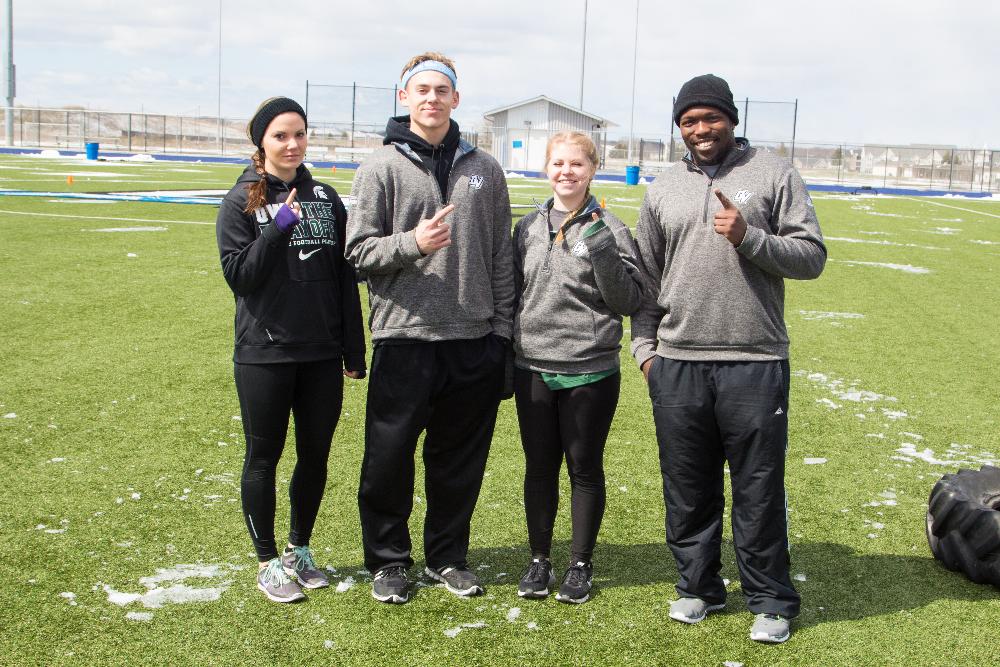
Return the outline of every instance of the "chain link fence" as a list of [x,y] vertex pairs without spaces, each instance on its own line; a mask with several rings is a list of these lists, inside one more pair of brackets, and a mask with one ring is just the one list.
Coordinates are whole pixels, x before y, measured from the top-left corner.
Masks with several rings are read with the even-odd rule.
[[[1000,150],[935,145],[825,144],[796,142],[788,130],[787,108],[780,111],[786,116],[775,121],[749,100],[741,109],[741,123],[736,134],[748,135],[754,145],[789,158],[808,182],[875,188],[898,187],[967,191],[1000,192]],[[10,135],[14,146],[84,152],[87,143],[98,143],[103,151],[248,157],[254,149],[245,133],[247,119],[97,111],[74,108],[54,109],[15,107]],[[309,86],[309,117],[336,119],[310,122],[307,160],[341,162],[360,162],[382,144],[386,118],[393,113],[405,113],[405,107],[392,108],[395,89],[352,86],[315,86]],[[630,138],[618,128],[591,131],[601,155],[601,172],[623,173],[627,164],[639,164],[644,175],[654,176],[683,156],[686,150],[675,127],[660,133],[644,132]],[[462,132],[464,140],[494,155],[501,155],[499,142],[511,139],[506,129],[486,125],[482,130]],[[529,135],[526,145],[541,151],[554,130],[518,128]],[[0,122],[0,137],[7,136],[7,128]]]

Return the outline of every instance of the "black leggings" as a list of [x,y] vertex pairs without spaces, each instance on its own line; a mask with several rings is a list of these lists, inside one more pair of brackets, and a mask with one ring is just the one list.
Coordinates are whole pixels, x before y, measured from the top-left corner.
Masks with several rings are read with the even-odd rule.
[[296,461],[289,488],[291,504],[289,542],[296,545],[308,545],[326,485],[328,457],[333,434],[341,412],[343,393],[342,361],[338,358],[307,363],[235,364],[234,376],[240,403],[246,446],[246,452],[241,481],[242,509],[259,561],[263,562],[278,557],[274,526],[276,500],[275,479],[276,468],[285,444],[290,412],[295,416]]
[[558,502],[559,475],[564,454],[571,483],[572,561],[590,562],[605,509],[606,497],[603,463],[604,448],[619,397],[620,373],[615,373],[597,382],[577,387],[552,391],[543,381],[540,374],[518,368],[515,374],[515,393],[519,425],[526,463],[524,487],[524,499],[529,542],[533,557],[549,557]]

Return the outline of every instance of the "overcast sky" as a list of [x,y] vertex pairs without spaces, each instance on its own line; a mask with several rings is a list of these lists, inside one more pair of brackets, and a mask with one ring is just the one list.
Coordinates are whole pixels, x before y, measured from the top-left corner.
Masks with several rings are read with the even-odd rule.
[[[1000,3],[989,1],[882,0],[818,2],[803,0],[687,2],[640,0],[634,126],[637,137],[668,134],[671,102],[684,80],[710,71],[727,79],[740,102],[744,99],[798,103],[798,141],[928,143],[1000,149]],[[441,50],[456,61],[462,98],[454,117],[465,127],[481,125],[484,111],[543,94],[575,106],[579,102],[584,0],[474,2],[438,0],[405,3],[356,0],[351,2],[222,0],[222,115],[245,119],[263,98],[282,93],[303,101],[307,83],[393,87],[407,58],[425,50]],[[138,1],[132,0],[14,0],[14,58],[17,68],[17,104],[52,106],[79,105],[93,109],[215,115],[218,106],[219,0]],[[630,127],[636,0],[589,0],[583,106],[586,111],[615,121],[626,136]],[[749,136],[776,140],[791,137],[792,105],[751,105],[746,124]],[[347,90],[315,88],[309,93],[312,120],[350,119]],[[359,120],[384,120],[392,110],[389,94],[378,94],[379,102],[361,108]]]

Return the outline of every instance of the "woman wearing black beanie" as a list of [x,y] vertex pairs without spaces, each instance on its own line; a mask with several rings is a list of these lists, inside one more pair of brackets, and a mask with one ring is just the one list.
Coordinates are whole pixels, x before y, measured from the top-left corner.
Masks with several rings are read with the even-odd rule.
[[[262,103],[247,126],[248,135],[257,149],[250,164],[224,199],[217,218],[217,238],[224,277],[234,293],[236,305],[234,371],[247,449],[241,479],[242,511],[259,560],[257,586],[273,602],[291,602],[305,598],[302,589],[328,586],[326,575],[314,563],[309,542],[325,487],[328,455],[343,403],[343,377],[358,379],[365,377],[365,349],[362,316],[355,272],[342,256],[347,212],[335,189],[314,180],[303,163],[307,142],[307,122],[304,110],[290,98],[276,97]],[[275,470],[285,444],[290,414],[294,415],[296,462],[289,489],[291,505],[288,545],[279,555],[274,533],[276,499]]]

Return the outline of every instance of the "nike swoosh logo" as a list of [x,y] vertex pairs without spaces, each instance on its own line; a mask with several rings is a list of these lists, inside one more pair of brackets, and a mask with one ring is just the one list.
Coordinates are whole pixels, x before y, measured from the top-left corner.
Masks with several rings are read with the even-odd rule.
[[310,257],[314,254],[320,251],[323,248],[318,248],[306,253],[302,250],[300,250],[298,255],[299,259],[304,261]]

